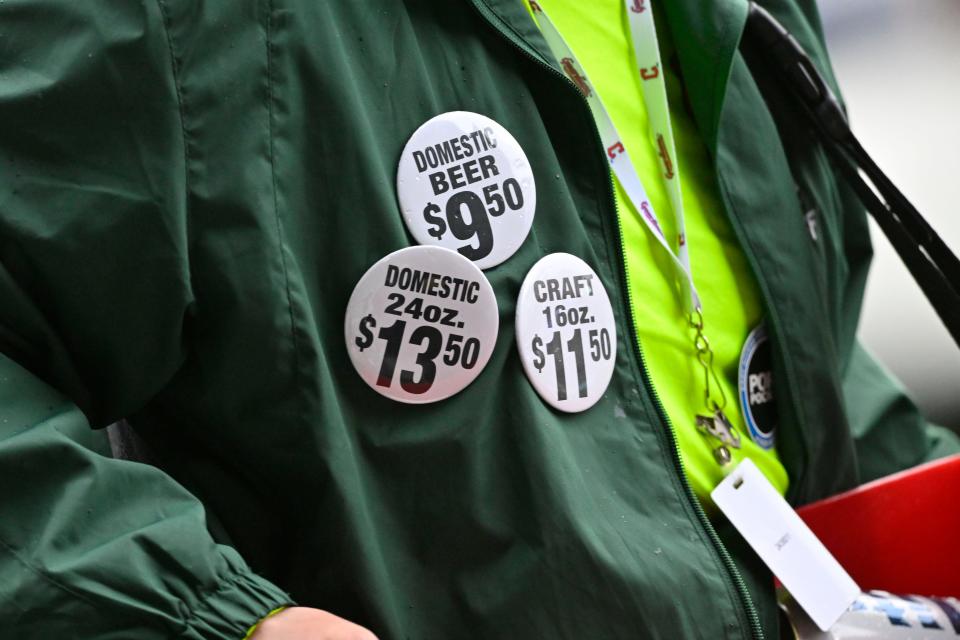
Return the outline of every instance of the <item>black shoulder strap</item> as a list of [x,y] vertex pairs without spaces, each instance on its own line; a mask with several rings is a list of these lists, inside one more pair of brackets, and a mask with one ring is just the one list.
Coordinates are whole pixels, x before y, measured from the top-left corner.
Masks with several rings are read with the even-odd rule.
[[744,37],[744,45],[764,54],[753,59],[773,66],[777,77],[792,96],[796,99],[819,134],[833,162],[881,228],[939,316],[956,343],[960,347],[960,262],[925,219],[879,168],[852,133],[840,104],[799,43],[766,11],[751,1]]

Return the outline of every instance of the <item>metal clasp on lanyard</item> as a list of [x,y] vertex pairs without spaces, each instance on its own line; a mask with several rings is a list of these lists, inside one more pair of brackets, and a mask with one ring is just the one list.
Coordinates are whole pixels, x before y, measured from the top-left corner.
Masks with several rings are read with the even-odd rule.
[[[699,306],[690,315],[690,326],[695,330],[694,345],[698,361],[704,370],[704,403],[707,413],[696,415],[696,427],[703,435],[715,438],[720,444],[713,449],[715,460],[723,467],[732,461],[731,448],[739,449],[741,445],[740,435],[723,412],[727,402],[723,388],[714,366],[714,353],[705,334],[702,312]],[[712,386],[719,391],[719,402],[712,397]]]

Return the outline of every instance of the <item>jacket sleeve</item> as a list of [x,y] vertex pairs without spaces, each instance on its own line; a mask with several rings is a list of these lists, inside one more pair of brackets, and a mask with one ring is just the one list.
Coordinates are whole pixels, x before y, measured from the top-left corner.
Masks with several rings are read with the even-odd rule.
[[876,361],[866,349],[856,344],[844,380],[844,391],[851,428],[857,445],[858,461],[862,481],[868,481],[940,457],[960,453],[960,440],[955,433],[927,422],[900,383]]
[[280,589],[251,571],[233,549],[215,543],[208,533],[202,504],[164,473],[147,465],[111,459],[90,446],[89,426],[100,427],[145,405],[161,390],[187,356],[187,333],[194,306],[189,267],[190,234],[186,192],[186,161],[175,75],[166,41],[161,5],[154,0],[7,0],[0,4],[0,491],[0,625],[12,638],[175,638],[240,640],[252,624],[290,599]]
[[[842,226],[844,236],[841,242],[847,273],[843,289],[839,294],[844,321],[839,326],[840,355],[843,363],[843,392],[850,427],[857,451],[859,477],[863,483],[942,456],[960,453],[960,439],[955,433],[928,423],[901,384],[875,360],[854,337],[869,264],[872,254],[864,207],[838,175],[838,201],[845,219]],[[791,25],[791,30],[814,59],[837,94],[841,96],[828,56],[819,14],[814,0],[763,0],[763,4],[785,24]]]

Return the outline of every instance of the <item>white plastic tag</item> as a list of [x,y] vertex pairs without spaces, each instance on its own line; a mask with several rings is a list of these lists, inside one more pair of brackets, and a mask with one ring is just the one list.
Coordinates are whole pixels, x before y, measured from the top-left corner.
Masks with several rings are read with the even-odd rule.
[[357,372],[372,389],[393,400],[414,404],[435,402],[450,397],[468,386],[485,367],[494,349],[499,327],[498,305],[491,286],[478,267],[454,251],[438,247],[415,246],[399,250],[386,256],[371,267],[358,282],[348,302],[344,328],[348,353]]
[[516,312],[516,339],[525,373],[540,396],[553,407],[566,412],[583,412],[596,403],[606,390],[612,376],[616,351],[616,331],[612,307],[604,287],[596,273],[581,258],[565,253],[555,253],[544,257],[531,268],[521,287]]
[[725,478],[711,494],[713,501],[821,630],[827,631],[850,606],[861,592],[859,587],[764,476],[750,459],[745,459]]
[[405,224],[418,243],[441,246],[454,250],[484,269],[500,264],[516,252],[529,233],[536,208],[536,191],[532,169],[521,146],[504,127],[488,117],[471,112],[457,111],[440,114],[427,121],[412,134],[401,155],[397,172],[397,194]]

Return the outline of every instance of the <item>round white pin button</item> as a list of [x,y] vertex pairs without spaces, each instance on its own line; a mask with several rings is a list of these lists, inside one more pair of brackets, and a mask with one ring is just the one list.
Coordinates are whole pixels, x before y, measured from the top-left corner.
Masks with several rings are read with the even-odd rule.
[[480,269],[454,251],[438,247],[417,246],[399,250],[386,256],[371,267],[358,282],[348,302],[345,320],[346,345],[354,367],[369,386],[386,397],[405,403],[420,404],[439,401],[454,395],[469,385],[485,367],[494,349],[499,325],[498,307],[492,288]]
[[593,406],[605,392],[612,376],[616,351],[616,332],[613,311],[603,284],[590,266],[578,257],[564,253],[556,253],[544,257],[531,268],[521,287],[516,312],[516,339],[525,373],[540,396],[551,406],[566,412],[581,412]]
[[474,262],[482,269],[490,268],[508,259],[521,246],[531,227],[536,207],[536,191],[532,169],[522,148],[506,129],[488,117],[471,112],[457,111],[438,115],[427,121],[414,132],[403,150],[397,170],[397,194],[404,222],[419,244],[442,246],[454,250]]

